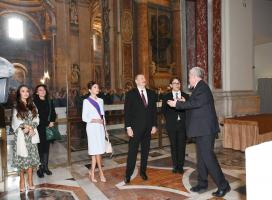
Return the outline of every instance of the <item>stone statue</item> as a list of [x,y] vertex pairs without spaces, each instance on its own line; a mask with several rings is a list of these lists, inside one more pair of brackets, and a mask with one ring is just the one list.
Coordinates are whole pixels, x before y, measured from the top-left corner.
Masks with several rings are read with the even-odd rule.
[[71,0],[70,3],[70,23],[73,24],[77,25],[78,23],[78,12],[76,2],[75,0]]
[[44,0],[43,3],[44,3],[50,7],[52,9],[54,9],[54,6],[52,2],[50,1],[52,0]]
[[150,74],[153,75],[156,73],[156,68],[157,68],[155,63],[156,62],[152,61],[149,67],[150,67]]
[[23,65],[19,63],[13,63],[14,69],[15,69],[12,79],[10,81],[10,86],[13,88],[17,89],[20,85],[28,83],[27,82],[28,72],[27,68]]
[[79,84],[80,76],[80,72],[79,65],[77,64],[73,64],[71,72],[71,82],[72,84],[77,85]]
[[169,73],[173,75],[175,74],[176,63],[174,62],[170,64],[169,65],[168,73]]

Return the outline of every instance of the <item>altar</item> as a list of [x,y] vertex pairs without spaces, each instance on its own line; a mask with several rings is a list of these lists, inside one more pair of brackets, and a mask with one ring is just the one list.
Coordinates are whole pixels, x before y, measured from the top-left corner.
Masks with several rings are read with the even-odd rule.
[[239,116],[241,117],[226,118],[224,121],[224,136],[223,144],[224,148],[230,148],[236,150],[244,151],[247,147],[259,144],[268,141],[272,141],[272,114],[256,114],[258,115]]

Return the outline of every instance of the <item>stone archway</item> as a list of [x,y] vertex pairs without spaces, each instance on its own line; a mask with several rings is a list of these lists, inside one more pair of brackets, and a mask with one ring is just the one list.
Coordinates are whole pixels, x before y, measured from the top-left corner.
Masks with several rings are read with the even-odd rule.
[[24,30],[25,39],[21,41],[13,41],[8,39],[3,28],[1,38],[2,38],[0,50],[2,56],[8,59],[12,62],[24,64],[28,71],[31,79],[28,83],[34,83],[34,85],[39,83],[45,71],[49,72],[50,76],[53,76],[53,80],[50,84],[51,87],[55,85],[54,77],[55,71],[55,33],[56,29],[55,8],[50,0],[42,1],[36,0],[32,1],[20,2],[11,0],[9,1],[4,0],[0,2],[0,22],[2,26],[8,22],[6,20],[14,16],[23,21],[24,27],[27,30]]

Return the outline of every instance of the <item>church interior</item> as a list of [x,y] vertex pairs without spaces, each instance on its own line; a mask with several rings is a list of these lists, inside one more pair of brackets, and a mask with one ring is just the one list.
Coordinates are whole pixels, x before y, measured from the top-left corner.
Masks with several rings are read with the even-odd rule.
[[[15,72],[9,82],[9,93],[6,103],[1,103],[0,144],[0,199],[7,200],[30,199],[108,200],[137,200],[141,199],[152,200],[180,199],[203,200],[221,199],[234,200],[262,200],[269,199],[269,181],[272,177],[271,170],[272,164],[269,154],[272,149],[272,72],[272,0],[0,0],[0,56],[13,64]],[[214,150],[224,174],[232,190],[222,198],[216,198],[211,195],[217,188],[210,176],[207,191],[200,193],[191,192],[190,188],[197,182],[195,141],[187,138],[184,174],[172,173],[170,144],[165,127],[165,119],[161,111],[162,99],[163,95],[170,90],[168,81],[173,77],[180,77],[182,90],[189,95],[189,70],[197,66],[204,70],[204,80],[212,90],[220,131],[216,139]],[[50,143],[49,165],[54,175],[41,178],[33,171],[35,190],[19,193],[19,179],[16,169],[11,165],[14,139],[14,134],[11,128],[12,110],[16,97],[16,89],[23,84],[28,85],[32,94],[36,85],[43,84],[47,85],[50,95],[54,102],[57,118],[56,122],[63,139]],[[148,87],[157,93],[157,114],[158,132],[152,136],[147,171],[150,178],[146,181],[142,180],[139,174],[140,155],[138,155],[136,167],[130,183],[126,184],[123,180],[125,171],[129,139],[124,128],[124,104],[126,92],[135,86],[134,77],[138,74],[143,74],[147,81]],[[104,154],[102,164],[107,182],[90,182],[88,170],[91,168],[86,131],[86,126],[81,117],[83,100],[88,96],[87,83],[92,80],[99,84],[104,102],[106,125],[113,148],[113,155]]]

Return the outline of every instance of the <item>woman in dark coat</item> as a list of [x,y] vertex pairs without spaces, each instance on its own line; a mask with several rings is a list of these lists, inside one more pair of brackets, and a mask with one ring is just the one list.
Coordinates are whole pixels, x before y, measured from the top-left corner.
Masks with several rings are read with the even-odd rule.
[[56,119],[56,115],[55,108],[53,102],[49,97],[49,94],[46,85],[40,84],[42,85],[38,85],[35,89],[34,96],[34,102],[38,110],[39,118],[40,118],[40,122],[37,128],[40,138],[40,142],[38,145],[38,149],[40,158],[41,166],[40,164],[38,171],[37,169],[37,174],[40,178],[44,177],[44,173],[48,175],[52,175],[52,172],[48,169],[49,151],[50,141],[46,141],[46,127],[53,127]]

